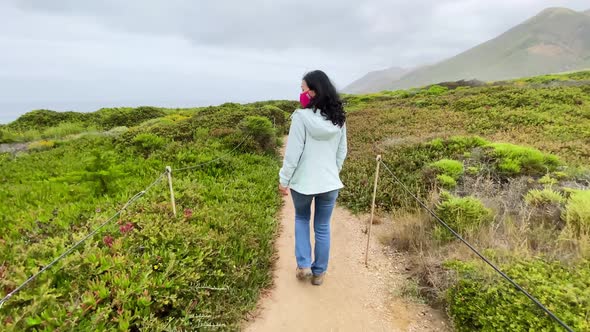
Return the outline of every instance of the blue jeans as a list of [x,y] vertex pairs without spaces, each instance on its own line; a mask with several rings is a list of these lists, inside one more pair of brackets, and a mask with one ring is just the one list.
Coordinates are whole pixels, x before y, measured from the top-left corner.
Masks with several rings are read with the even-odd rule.
[[[319,194],[311,195],[303,195],[291,189],[291,194],[295,209],[295,254],[298,268],[310,268],[315,276],[326,272],[328,265],[330,249],[330,221],[331,217],[339,191],[337,190]],[[315,199],[314,231],[315,235],[314,261],[311,260],[310,225],[311,209],[311,203]]]

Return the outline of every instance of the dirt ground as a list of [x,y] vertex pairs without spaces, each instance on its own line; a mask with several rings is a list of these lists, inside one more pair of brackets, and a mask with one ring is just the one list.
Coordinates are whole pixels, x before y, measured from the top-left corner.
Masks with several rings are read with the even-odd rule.
[[372,231],[372,240],[370,246],[369,266],[365,267],[364,260],[367,236],[365,232],[368,217],[354,217],[346,209],[336,206],[332,220],[332,242],[330,263],[324,284],[318,287],[296,279],[295,275],[296,261],[294,255],[294,210],[290,195],[285,200],[281,218],[282,230],[277,242],[278,259],[274,275],[274,287],[260,300],[258,312],[254,313],[255,318],[244,325],[244,330],[256,332],[275,331],[449,331],[443,314],[423,304],[414,303],[398,296],[406,277],[403,257],[385,245],[379,240],[387,235],[388,224],[374,225]]

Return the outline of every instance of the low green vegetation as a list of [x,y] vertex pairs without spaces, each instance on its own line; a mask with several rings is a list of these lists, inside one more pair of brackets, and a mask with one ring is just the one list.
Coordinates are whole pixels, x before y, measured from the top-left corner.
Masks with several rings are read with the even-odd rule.
[[451,190],[456,188],[457,184],[457,183],[456,179],[446,174],[440,174],[436,176],[436,179],[441,188]]
[[440,174],[446,175],[456,180],[460,178],[463,173],[463,165],[460,161],[445,159],[443,159],[428,165]]
[[590,190],[579,190],[572,193],[570,198],[567,202],[563,215],[564,218],[568,226],[572,228],[576,234],[590,235]]
[[457,182],[463,173],[463,164],[459,161],[447,159],[443,159],[436,162],[430,163],[428,169],[427,167],[426,172],[431,172],[435,174],[437,183],[444,189],[453,189],[457,186]]
[[499,172],[507,176],[522,175],[541,175],[548,172],[556,170],[560,163],[557,157],[549,154],[545,154],[538,150],[507,143],[495,143],[488,146],[493,150],[492,156],[495,160],[495,166]]
[[116,108],[102,109],[96,112],[90,113],[66,112],[59,112],[48,110],[37,110],[25,114],[9,124],[0,126],[0,143],[4,143],[27,142],[40,139],[59,139],[84,132],[91,132],[99,130],[105,131],[117,126],[135,126],[147,120],[163,117],[168,111],[162,109],[151,107],[139,107],[135,108]]
[[[449,303],[450,313],[454,320],[456,331],[553,331],[558,332],[564,330],[556,323],[552,323],[546,314],[515,288],[506,286],[506,281],[489,271],[489,267],[477,261],[466,263],[459,261],[450,261],[445,264],[447,269],[457,273],[459,279],[449,290],[446,297]],[[590,323],[587,317],[590,312],[590,297],[587,292],[590,287],[590,264],[587,262],[576,267],[567,267],[557,262],[549,262],[537,259],[505,263],[501,268],[519,284],[537,297],[543,303],[548,304],[548,309],[555,313],[575,331],[590,331]]]
[[[137,331],[194,330],[205,324],[224,324],[226,330],[237,330],[245,313],[253,308],[262,289],[270,285],[274,238],[277,230],[276,214],[281,201],[276,189],[279,160],[276,150],[277,139],[288,130],[288,106],[296,103],[271,102],[248,105],[229,104],[198,109],[168,110],[154,108],[106,110],[88,114],[37,112],[25,115],[7,128],[52,133],[52,139],[31,142],[27,151],[0,154],[0,296],[5,295],[123,207],[124,203],[159,177],[167,165],[171,165],[178,215],[173,218],[167,184],[164,178],[110,224],[9,300],[0,310],[2,331],[113,331]],[[81,128],[99,128],[96,133],[81,132]],[[61,139],[74,133],[80,136]],[[199,164],[203,166],[178,171]]]
[[543,189],[533,189],[528,192],[525,196],[524,201],[528,204],[536,206],[545,206],[553,204],[563,204],[566,200],[564,196],[561,192],[554,190],[550,188],[545,188]]
[[[436,212],[440,217],[546,305],[576,331],[589,330],[590,248],[590,194],[590,139],[590,71],[471,86],[449,83],[445,91],[437,87],[345,96],[348,107],[349,158],[342,174],[346,187],[340,194],[342,202],[354,211],[363,212],[370,207],[375,155],[380,154],[394,176]],[[393,245],[410,255],[412,275],[423,295],[432,304],[445,306],[458,331],[559,331],[560,327],[511,285],[499,278],[449,232],[426,213],[386,170],[382,173],[377,194],[377,206],[381,213],[393,212]]]
[[[492,221],[492,211],[484,206],[477,198],[471,197],[456,197],[446,192],[442,192],[440,201],[436,208],[436,214],[454,230],[461,234],[467,234],[478,229],[483,225]],[[436,225],[434,231],[434,235],[438,240],[445,241],[454,239],[454,235],[441,225]]]
[[533,83],[542,84],[547,84],[555,82],[582,81],[590,81],[590,71],[581,71],[577,72],[573,72],[562,74],[552,74],[514,80],[513,82],[523,84]]

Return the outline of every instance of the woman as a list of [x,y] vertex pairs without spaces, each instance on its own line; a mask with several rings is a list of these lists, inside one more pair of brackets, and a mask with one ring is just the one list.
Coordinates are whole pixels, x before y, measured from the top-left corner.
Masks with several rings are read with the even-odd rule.
[[[330,246],[330,220],[339,191],[343,186],[339,176],[347,151],[345,115],[339,95],[330,80],[324,72],[317,70],[305,75],[302,81],[302,91],[300,98],[302,109],[296,110],[293,114],[283,165],[279,174],[280,179],[279,190],[286,196],[290,189],[295,209],[295,252],[297,264],[296,277],[301,280],[311,278],[314,285],[322,285],[328,265]],[[311,255],[310,232],[311,203],[315,200],[314,228],[315,238],[314,259],[312,263]]]

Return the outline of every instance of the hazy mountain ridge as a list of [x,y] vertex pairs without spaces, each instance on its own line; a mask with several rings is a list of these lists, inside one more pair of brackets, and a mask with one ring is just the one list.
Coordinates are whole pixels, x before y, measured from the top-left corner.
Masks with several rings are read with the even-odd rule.
[[378,70],[367,73],[366,75],[350,84],[345,88],[347,92],[352,93],[361,93],[369,89],[374,85],[386,85],[393,81],[398,80],[411,70],[403,68],[397,67],[392,67],[387,69],[382,70]]
[[[396,80],[387,81],[386,77],[367,76],[344,89],[345,92],[361,93],[415,87],[446,81],[477,79],[486,81],[499,80],[590,68],[590,11],[578,12],[565,8],[547,8],[537,15],[516,26],[495,38],[474,47],[456,56],[432,65],[419,68],[408,73]],[[366,87],[361,90],[354,87]]]

